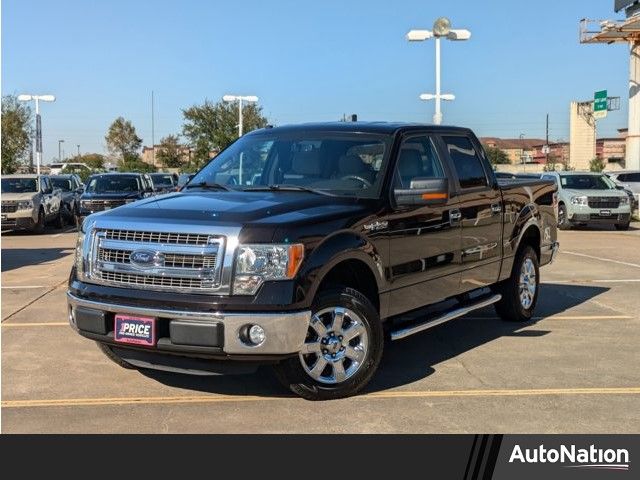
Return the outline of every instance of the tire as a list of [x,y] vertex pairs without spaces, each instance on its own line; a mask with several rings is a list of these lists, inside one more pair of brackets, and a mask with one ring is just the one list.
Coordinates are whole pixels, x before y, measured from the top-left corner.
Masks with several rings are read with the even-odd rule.
[[64,229],[65,225],[65,220],[61,210],[60,209],[54,221],[54,225],[56,229]]
[[630,226],[630,222],[626,222],[628,223],[620,224],[615,224],[615,226],[616,230],[620,230],[623,231],[628,230]]
[[[383,353],[384,335],[378,312],[369,300],[358,291],[351,288],[338,287],[318,292],[312,308],[312,315],[305,344],[309,348],[308,352],[286,360],[275,366],[276,375],[282,384],[296,394],[308,400],[325,400],[343,398],[356,394],[369,382],[379,365]],[[337,311],[341,319],[340,326],[333,326]],[[351,339],[345,342],[343,337],[354,335]],[[319,366],[323,369],[313,372]]]
[[571,228],[571,224],[567,217],[566,207],[564,204],[560,204],[558,210],[558,229],[561,230],[568,230]]
[[99,349],[103,354],[113,362],[123,368],[128,369],[135,370],[136,367],[128,363],[121,358],[113,352],[109,346],[99,342],[96,343]]
[[40,234],[44,232],[45,228],[45,217],[44,212],[41,208],[39,211],[37,223],[33,226],[31,230],[33,233]]
[[[537,255],[534,249],[530,246],[526,245],[518,251],[514,263],[510,277],[506,280],[502,282],[497,290],[502,296],[501,300],[495,304],[495,309],[497,313],[503,320],[517,322],[523,322],[531,320],[537,302],[539,291],[539,263]],[[520,289],[524,290],[521,296]],[[525,287],[529,284],[529,288]]]

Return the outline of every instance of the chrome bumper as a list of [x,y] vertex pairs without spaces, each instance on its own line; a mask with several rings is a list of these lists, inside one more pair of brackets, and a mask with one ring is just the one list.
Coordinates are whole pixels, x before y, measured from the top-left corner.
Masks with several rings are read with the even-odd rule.
[[[74,329],[79,330],[74,321],[73,310],[79,307],[105,312],[116,313],[125,313],[144,316],[166,318],[173,320],[191,320],[203,322],[223,323],[224,339],[223,351],[228,354],[250,355],[289,354],[299,352],[305,340],[311,315],[310,311],[271,313],[262,312],[256,313],[210,313],[137,307],[100,302],[83,299],[66,292],[69,306],[69,322]],[[245,344],[240,337],[240,330],[248,324],[258,325],[263,328],[266,334],[265,342],[257,346]]]

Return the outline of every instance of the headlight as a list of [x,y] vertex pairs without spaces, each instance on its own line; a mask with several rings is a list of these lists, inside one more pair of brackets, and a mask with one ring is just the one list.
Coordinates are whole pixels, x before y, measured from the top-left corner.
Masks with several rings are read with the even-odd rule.
[[251,295],[255,294],[264,281],[291,279],[295,277],[304,257],[304,248],[303,244],[279,245],[239,245],[235,263],[235,274],[233,286],[233,293],[237,295]]
[[34,205],[33,201],[32,200],[29,200],[25,201],[21,201],[17,202],[17,209],[20,210],[29,210],[33,209]]
[[623,196],[625,197],[620,197],[620,205],[628,205],[630,201],[628,196]]
[[572,205],[586,206],[588,203],[588,197],[586,196],[572,196],[570,200]]
[[83,231],[79,231],[77,236],[75,252],[75,257],[76,275],[79,280],[84,280],[85,278],[83,251],[83,246],[85,238],[85,234]]

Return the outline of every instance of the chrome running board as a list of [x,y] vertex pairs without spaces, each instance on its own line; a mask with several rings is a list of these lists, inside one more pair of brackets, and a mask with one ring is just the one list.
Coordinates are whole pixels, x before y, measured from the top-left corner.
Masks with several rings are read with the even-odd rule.
[[391,340],[399,340],[419,332],[426,330],[435,326],[465,315],[473,311],[495,303],[502,299],[500,294],[496,294],[490,297],[485,298],[475,303],[455,309],[435,318],[423,322],[418,324],[402,328],[391,332]]

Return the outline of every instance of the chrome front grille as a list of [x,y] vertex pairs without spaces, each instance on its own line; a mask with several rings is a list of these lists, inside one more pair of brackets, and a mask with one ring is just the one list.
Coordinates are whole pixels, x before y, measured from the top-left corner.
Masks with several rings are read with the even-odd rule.
[[1,211],[4,213],[13,213],[17,211],[17,204],[13,203],[2,203],[1,207]]
[[160,277],[137,274],[132,274],[113,272],[103,272],[99,273],[103,280],[110,283],[124,285],[132,287],[139,286],[145,286],[158,287],[184,290],[182,289],[197,290],[203,289],[203,283],[202,279],[192,278],[166,277]]
[[95,212],[102,211],[106,209],[111,209],[115,208],[119,206],[125,205],[126,201],[124,200],[85,200],[82,204],[85,209]]
[[89,264],[89,277],[96,283],[133,288],[146,288],[156,290],[186,291],[196,293],[214,293],[220,290],[226,237],[199,233],[173,232],[157,232],[142,230],[118,229],[112,228],[92,230],[92,245]]
[[156,232],[108,229],[107,229],[104,232],[104,237],[108,239],[127,241],[133,242],[156,243],[194,245],[207,245],[212,237],[209,235],[201,234],[179,233]]

